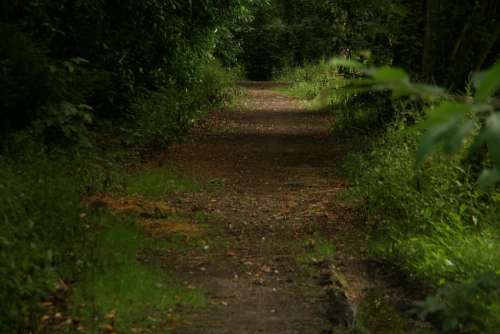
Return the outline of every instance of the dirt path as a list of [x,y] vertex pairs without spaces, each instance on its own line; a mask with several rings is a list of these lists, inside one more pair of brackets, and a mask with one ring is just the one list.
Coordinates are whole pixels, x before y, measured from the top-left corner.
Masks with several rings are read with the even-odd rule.
[[350,260],[345,250],[349,241],[348,226],[352,220],[349,208],[339,205],[338,196],[346,186],[335,173],[346,148],[339,146],[328,132],[329,119],[326,115],[308,110],[300,101],[274,91],[271,83],[247,83],[245,89],[246,95],[238,105],[217,114],[208,129],[197,132],[189,142],[171,148],[165,158],[207,182],[217,185],[217,190],[179,196],[171,199],[180,210],[202,213],[207,218],[203,228],[207,240],[213,241],[204,248],[160,255],[162,266],[174,271],[187,285],[207,291],[210,301],[209,309],[183,311],[185,320],[175,326],[175,333],[229,333],[233,334],[260,333],[326,333],[332,328],[329,319],[339,316],[340,310],[331,310],[327,294],[332,266]]

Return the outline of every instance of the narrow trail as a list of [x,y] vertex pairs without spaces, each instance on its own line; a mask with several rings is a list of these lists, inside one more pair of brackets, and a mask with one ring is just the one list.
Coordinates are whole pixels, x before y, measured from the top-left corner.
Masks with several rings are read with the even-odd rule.
[[[336,171],[346,149],[337,143],[328,131],[329,119],[325,114],[310,111],[298,100],[274,91],[275,83],[246,83],[245,95],[236,106],[217,113],[208,126],[195,132],[189,142],[173,146],[166,154],[165,159],[207,182],[218,185],[217,190],[177,196],[170,201],[181,211],[203,212],[208,217],[203,229],[206,238],[214,242],[205,248],[156,255],[162,266],[171,270],[186,283],[208,293],[210,308],[201,310],[183,310],[185,319],[175,326],[175,333],[249,333],[326,333],[331,327],[330,319],[337,316],[331,306],[326,293],[330,280],[329,275],[332,267],[348,263],[351,269],[354,259],[348,251],[360,240],[349,234],[353,220],[351,208],[341,205],[338,198],[346,186]],[[359,273],[345,273],[353,287],[367,285]],[[330,254],[323,245],[333,245],[335,252]],[[355,287],[348,299],[355,300],[357,296]]]

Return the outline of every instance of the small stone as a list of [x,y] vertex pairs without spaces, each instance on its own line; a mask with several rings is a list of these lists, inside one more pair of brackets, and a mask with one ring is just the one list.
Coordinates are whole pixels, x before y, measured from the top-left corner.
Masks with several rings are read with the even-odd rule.
[[270,273],[272,270],[269,266],[265,265],[262,267],[262,271],[266,273]]

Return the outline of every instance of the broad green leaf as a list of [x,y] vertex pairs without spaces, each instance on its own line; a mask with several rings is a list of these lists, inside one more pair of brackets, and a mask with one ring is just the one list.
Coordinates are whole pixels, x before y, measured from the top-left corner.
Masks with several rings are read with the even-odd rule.
[[422,163],[426,156],[436,149],[439,145],[443,144],[443,149],[448,153],[452,153],[459,149],[463,142],[463,140],[472,130],[475,124],[471,121],[464,122],[465,115],[471,111],[471,107],[467,105],[456,102],[449,101],[445,101],[438,106],[427,111],[427,119],[423,126],[428,128],[422,139],[417,155],[417,164]]
[[419,84],[414,84],[413,87],[416,93],[417,93],[424,97],[439,97],[443,96],[447,94],[446,90],[441,87],[431,85]]
[[408,96],[414,94],[414,90],[412,88],[409,84],[398,84],[392,87],[392,94],[394,98],[396,98]]
[[426,112],[427,118],[425,123],[430,126],[441,123],[447,122],[453,118],[466,116],[465,115],[472,111],[471,106],[464,104],[456,102],[450,101],[446,101],[435,107],[429,108]]
[[494,95],[500,88],[500,62],[494,66],[490,69],[484,72],[481,72],[475,75],[473,80],[476,90],[475,101],[478,103],[486,103],[490,97]]
[[421,141],[417,154],[417,165],[420,165],[429,154],[438,148],[439,145],[448,140],[448,138],[453,136],[454,133],[459,127],[462,121],[458,118],[454,118],[449,121],[443,124],[436,125],[431,127],[424,135]]
[[466,137],[470,135],[475,126],[475,122],[471,120],[467,120],[467,121],[463,123],[458,125],[446,140],[443,147],[444,152],[448,154],[452,154],[458,151],[462,146]]
[[492,170],[484,170],[478,180],[478,184],[482,190],[487,190],[494,186],[496,183],[500,182],[500,173],[499,169],[496,168]]
[[398,83],[409,82],[410,76],[402,69],[385,66],[375,69],[370,75],[377,81],[384,83]]

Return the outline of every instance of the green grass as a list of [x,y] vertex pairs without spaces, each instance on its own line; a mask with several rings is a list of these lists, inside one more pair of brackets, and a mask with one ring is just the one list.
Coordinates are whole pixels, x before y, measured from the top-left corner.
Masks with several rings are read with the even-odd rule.
[[[387,240],[382,240],[378,250],[380,256],[388,258],[404,267],[411,277],[439,286],[451,281],[466,281],[472,277],[476,277],[486,272],[500,272],[500,260],[498,256],[500,252],[500,245],[497,231],[489,230],[478,232],[459,225],[451,228],[445,225],[436,225],[434,231],[430,234],[417,234],[403,235],[394,239],[390,247]],[[377,254],[377,247],[373,253]]]
[[137,195],[155,199],[163,197],[173,193],[184,192],[199,192],[202,188],[201,183],[191,177],[184,175],[179,169],[172,167],[165,167],[161,168],[145,170],[130,175],[126,177],[126,187],[128,195]]
[[[500,215],[498,194],[480,192],[462,157],[452,158],[434,155],[419,168],[415,167],[415,153],[419,138],[418,131],[393,128],[372,143],[367,151],[355,154],[346,160],[346,166],[352,179],[351,195],[359,200],[359,212],[369,224],[365,227],[370,235],[369,256],[394,265],[412,282],[425,286],[431,291],[450,284],[471,282],[488,273],[500,273],[500,253],[498,225]],[[464,328],[472,326],[475,321],[486,324],[490,311],[475,312],[473,316],[464,316],[471,312],[462,299],[445,301],[448,312],[439,319],[431,317],[426,318],[436,322],[439,327],[446,326],[451,320]],[[499,305],[497,295],[492,302],[479,295],[470,305],[489,311],[488,304]],[[488,333],[477,328],[469,331],[443,331],[447,333]],[[431,293],[430,300],[435,300]]]
[[88,333],[97,333],[102,325],[106,323],[106,316],[112,313],[116,314],[115,328],[122,333],[129,333],[132,328],[149,328],[150,332],[157,333],[167,333],[168,319],[174,315],[176,307],[204,307],[207,302],[204,295],[198,291],[185,288],[166,272],[155,269],[141,262],[138,258],[146,247],[155,247],[154,242],[143,233],[140,228],[130,223],[119,223],[115,217],[103,216],[102,220],[103,228],[98,233],[93,251],[94,256],[98,265],[90,269],[85,278],[75,286],[73,294],[73,304],[76,312],[83,319]]
[[335,254],[335,247],[332,241],[320,238],[317,238],[313,241],[309,242],[308,248],[307,252],[298,258],[298,262],[303,266],[308,267],[318,262],[332,259]]
[[382,258],[398,265],[411,277],[435,286],[451,281],[463,281],[485,272],[496,272],[500,270],[500,258],[494,255],[500,251],[497,240],[499,215],[498,196],[481,193],[468,173],[460,165],[460,160],[435,156],[419,169],[415,168],[415,153],[419,136],[417,132],[393,129],[373,144],[368,152],[356,153],[345,161],[353,180],[351,195],[358,198],[361,204],[360,211],[373,227],[371,248],[373,256]]

